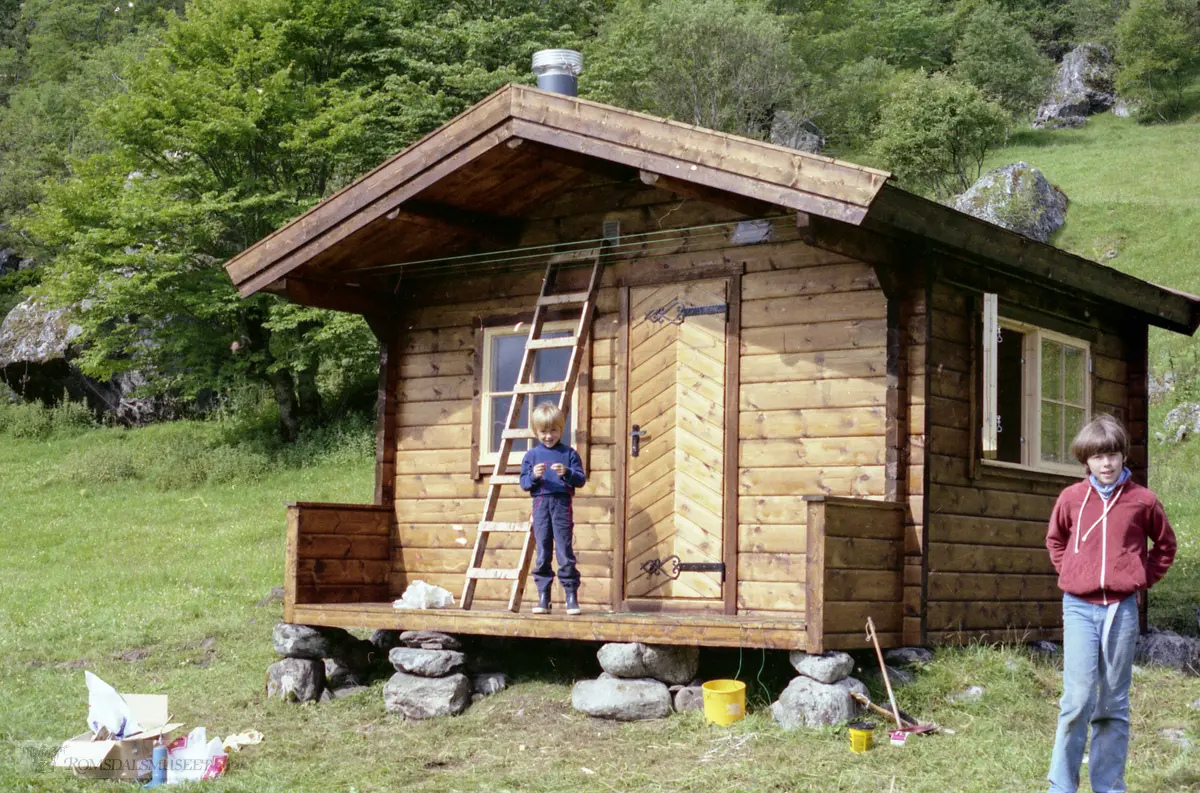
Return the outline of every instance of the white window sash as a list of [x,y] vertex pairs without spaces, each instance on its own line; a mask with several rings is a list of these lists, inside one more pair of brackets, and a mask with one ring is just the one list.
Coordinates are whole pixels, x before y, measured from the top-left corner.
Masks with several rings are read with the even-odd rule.
[[982,414],[982,454],[985,459],[995,459],[998,451],[997,415],[998,405],[998,345],[1000,330],[997,294],[985,293],[983,297],[982,360],[983,373]]

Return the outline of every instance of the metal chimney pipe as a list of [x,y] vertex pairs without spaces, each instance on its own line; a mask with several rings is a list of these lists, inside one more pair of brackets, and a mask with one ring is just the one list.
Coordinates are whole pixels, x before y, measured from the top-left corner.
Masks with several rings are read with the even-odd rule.
[[532,57],[532,68],[537,78],[538,88],[570,96],[578,96],[578,77],[583,68],[583,59],[580,52],[567,49],[549,49],[536,52]]

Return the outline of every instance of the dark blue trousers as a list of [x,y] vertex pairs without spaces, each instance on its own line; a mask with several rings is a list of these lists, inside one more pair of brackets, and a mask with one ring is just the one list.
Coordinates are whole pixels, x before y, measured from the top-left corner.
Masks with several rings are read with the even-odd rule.
[[533,575],[539,593],[548,591],[554,579],[551,554],[556,551],[559,580],[566,592],[577,592],[580,582],[573,546],[573,523],[572,496],[565,494],[547,494],[534,497],[532,515],[533,528],[536,545],[536,557]]

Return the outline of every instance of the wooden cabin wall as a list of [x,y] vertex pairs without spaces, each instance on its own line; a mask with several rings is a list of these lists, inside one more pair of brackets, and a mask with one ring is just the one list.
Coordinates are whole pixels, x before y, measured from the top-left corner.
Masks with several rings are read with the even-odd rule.
[[[575,500],[576,550],[583,581],[580,602],[593,608],[620,607],[619,582],[621,485],[616,479],[619,455],[625,455],[624,343],[620,313],[622,286],[656,279],[740,276],[739,359],[737,507],[737,613],[795,615],[804,609],[806,526],[805,493],[885,498],[887,304],[871,266],[802,243],[793,217],[782,218],[770,243],[732,247],[725,237],[684,233],[674,250],[626,250],[605,268],[592,341],[587,424],[589,482]],[[486,477],[472,480],[472,423],[475,417],[476,334],[479,323],[531,313],[543,274],[539,271],[410,283],[404,299],[411,306],[397,340],[399,379],[396,389],[395,534],[391,586],[394,596],[416,578],[459,592],[486,491]],[[591,184],[557,198],[527,225],[523,246],[598,237],[603,220],[620,220],[622,234],[729,221],[743,217],[732,211],[657,190]],[[515,488],[501,500],[496,520],[526,519],[529,498]],[[483,607],[499,606],[509,592],[505,581],[479,581],[475,600]],[[516,550],[491,551],[486,566],[515,566]],[[586,277],[586,269],[564,273],[564,290]]]
[[[1061,636],[1061,596],[1044,542],[1047,523],[1058,494],[1075,477],[1001,469],[979,462],[978,343],[980,319],[974,308],[979,291],[938,280],[931,287],[926,463],[929,481],[927,538],[928,560],[926,618],[927,637],[930,642],[957,642],[986,637],[1056,638]],[[1145,477],[1145,324],[1105,316],[1077,301],[1012,280],[992,276],[986,290],[1000,294],[1002,315],[1089,340],[1094,366],[1092,377],[1093,412],[1111,412],[1128,422],[1136,439],[1129,463]]]
[[796,241],[783,246],[744,250],[740,375],[738,510],[738,614],[764,614],[797,610],[804,602],[808,510],[802,497],[815,494],[883,499],[885,492],[887,303],[871,266]]

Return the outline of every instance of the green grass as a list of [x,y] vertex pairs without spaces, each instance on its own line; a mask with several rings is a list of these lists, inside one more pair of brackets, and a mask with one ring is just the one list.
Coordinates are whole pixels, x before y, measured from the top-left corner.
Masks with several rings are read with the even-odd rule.
[[[0,791],[97,791],[133,788],[116,782],[72,780],[65,772],[34,771],[24,760],[30,747],[49,747],[85,729],[86,699],[82,670],[87,668],[125,692],[169,694],[173,718],[217,736],[257,728],[266,740],[234,756],[226,778],[194,789],[267,793],[291,791],[695,791],[1032,791],[1042,789],[1060,690],[1056,667],[1012,649],[971,648],[942,651],[937,662],[899,695],[902,708],[955,729],[958,734],[921,738],[902,750],[883,745],[865,756],[850,755],[844,729],[783,732],[765,710],[789,676],[784,653],[706,651],[704,677],[739,676],[750,685],[751,716],[730,730],[706,726],[696,713],[648,723],[620,724],[589,719],[570,709],[570,681],[597,674],[592,645],[522,642],[504,656],[514,685],[456,718],[409,724],[383,710],[381,681],[362,695],[316,706],[297,706],[264,699],[264,669],[274,660],[269,631],[282,614],[279,602],[258,603],[281,578],[283,557],[282,504],[290,500],[365,501],[372,486],[371,456],[332,442],[303,460],[274,458],[248,482],[210,481],[195,487],[174,473],[178,448],[210,448],[212,426],[182,423],[136,431],[66,429],[40,440],[0,439],[0,726]],[[1133,791],[1200,791],[1200,754],[1181,752],[1158,734],[1162,728],[1183,727],[1198,741],[1197,718],[1187,704],[1200,698],[1200,679],[1149,669],[1136,679],[1129,781]],[[77,484],[79,460],[127,456],[136,475],[99,486]],[[1187,513],[1189,479],[1163,480],[1171,509]],[[972,684],[985,686],[988,694],[976,705],[953,705],[947,696]],[[141,476],[147,459],[162,460],[163,480]],[[1188,545],[1187,563],[1194,564],[1197,549]]]

